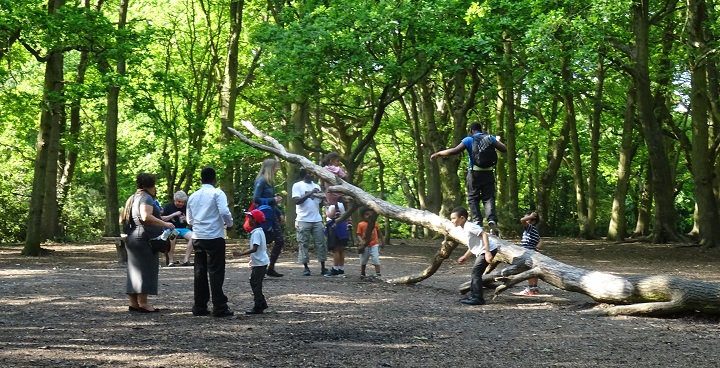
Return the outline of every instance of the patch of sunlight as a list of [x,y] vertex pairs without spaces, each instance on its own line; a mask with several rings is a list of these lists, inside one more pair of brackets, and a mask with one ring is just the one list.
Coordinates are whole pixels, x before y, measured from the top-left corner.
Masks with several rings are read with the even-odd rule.
[[43,297],[36,297],[20,299],[0,299],[0,305],[15,306],[21,306],[29,304],[44,303],[55,303],[65,299],[64,297],[50,296],[45,296]]
[[[31,357],[35,360],[45,359],[49,362],[72,362],[85,363],[89,356],[96,354],[102,354],[102,362],[107,363],[115,363],[128,366],[158,366],[159,361],[169,360],[167,367],[177,358],[174,354],[158,354],[156,345],[151,344],[144,348],[133,348],[126,346],[111,347],[105,344],[87,344],[87,341],[79,341],[80,344],[70,344],[18,347],[12,344],[5,346],[0,355],[1,360],[9,360],[16,355],[23,358]],[[228,367],[236,366],[237,362],[222,358],[208,352],[192,351],[194,357],[200,356],[204,361],[212,361],[214,366]]]
[[299,303],[315,303],[319,302],[326,303],[341,303],[364,304],[374,304],[387,302],[391,299],[375,299],[359,300],[350,296],[344,298],[337,295],[321,294],[285,294],[272,298],[275,299],[291,301],[296,304]]
[[6,280],[9,278],[18,278],[27,276],[42,275],[50,274],[51,270],[39,270],[17,269],[9,269],[7,270],[0,270],[0,277]]

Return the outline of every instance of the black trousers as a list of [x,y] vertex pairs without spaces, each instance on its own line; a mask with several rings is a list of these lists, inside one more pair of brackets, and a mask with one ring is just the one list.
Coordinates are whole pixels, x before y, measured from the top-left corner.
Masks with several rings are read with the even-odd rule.
[[271,250],[269,258],[270,258],[270,267],[268,268],[274,269],[275,264],[277,261],[282,251],[284,244],[284,233],[279,219],[276,219],[273,225],[273,232],[275,236],[272,249]]
[[261,311],[267,306],[266,300],[262,291],[263,287],[263,280],[265,276],[268,266],[267,265],[263,266],[253,266],[251,272],[250,281],[250,285],[253,293],[254,299],[254,310]]
[[228,299],[223,291],[223,285],[225,276],[226,256],[226,243],[224,238],[218,238],[214,239],[194,239],[193,243],[195,252],[194,275],[194,301],[193,312],[207,310],[208,301],[212,295],[213,313],[221,313],[228,310]]
[[[482,226],[483,220],[483,214],[487,221],[497,222],[497,218],[495,208],[495,197],[496,193],[494,172],[493,170],[481,171],[468,170],[466,177],[466,187],[467,197],[471,221]],[[483,205],[483,212],[481,212],[480,203]]]
[[[483,294],[483,287],[482,276],[487,268],[489,264],[485,259],[484,253],[477,256],[471,272],[471,290],[472,296],[477,298],[484,301]],[[494,255],[493,256],[497,253],[497,249],[490,252]]]

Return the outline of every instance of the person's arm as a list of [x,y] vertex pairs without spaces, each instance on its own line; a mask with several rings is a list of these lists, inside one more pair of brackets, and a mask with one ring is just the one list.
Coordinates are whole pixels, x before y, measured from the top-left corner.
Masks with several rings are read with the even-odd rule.
[[431,160],[434,160],[436,157],[441,156],[449,156],[457,154],[462,153],[466,148],[465,144],[462,141],[455,147],[443,150],[433,153],[430,157]]
[[534,210],[532,213],[521,218],[521,223],[526,229],[530,220],[531,220],[538,217],[537,213]]
[[469,258],[472,254],[472,253],[469,248],[468,249],[462,256],[457,259],[457,262],[462,264],[463,263],[465,262],[467,258]]
[[299,197],[293,197],[293,201],[294,201],[296,205],[304,203],[308,198],[312,197],[315,193],[319,193],[321,189],[315,188],[312,189],[314,190],[305,192],[305,194]]
[[376,233],[378,240],[378,245],[383,246],[384,246],[384,239],[383,234],[376,221],[375,227]]
[[500,136],[496,136],[495,139],[494,144],[493,144],[496,149],[501,152],[505,153],[507,152],[507,148],[501,141],[501,140]]
[[249,249],[245,251],[241,252],[233,251],[233,255],[239,257],[240,257],[254,253],[258,250],[259,246],[258,244],[253,244],[253,246]]
[[154,205],[147,204],[142,202],[139,207],[140,207],[140,219],[142,223],[148,225],[168,228],[174,231],[175,227],[172,223],[163,221],[162,219],[156,217],[152,214],[155,207]]
[[485,249],[484,256],[487,263],[491,263],[494,256],[490,250],[490,245],[489,238],[486,232],[482,231],[482,237],[485,247]]
[[233,218],[228,206],[227,199],[226,195],[222,191],[218,189],[215,195],[215,202],[220,214],[220,215],[224,222],[226,228],[233,228]]

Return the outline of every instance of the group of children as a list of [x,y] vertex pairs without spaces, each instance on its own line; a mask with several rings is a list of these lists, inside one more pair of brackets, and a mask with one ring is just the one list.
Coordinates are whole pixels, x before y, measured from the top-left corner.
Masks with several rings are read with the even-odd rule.
[[[497,252],[498,245],[492,241],[480,225],[468,220],[468,211],[462,207],[453,208],[450,218],[452,225],[448,225],[447,231],[455,238],[465,238],[468,249],[457,261],[462,264],[473,254],[476,258],[471,273],[471,295],[460,302],[469,305],[482,305],[486,303],[483,297],[483,287],[482,276]],[[542,240],[536,227],[539,221],[539,215],[534,211],[529,211],[521,218],[521,222],[524,227],[524,231],[522,235],[521,246],[526,249],[536,252]],[[538,278],[530,278],[528,282],[528,287],[519,294],[523,295],[539,295]]]
[[[468,211],[461,206],[452,210],[450,218],[451,223],[446,230],[455,237],[465,237],[468,249],[457,261],[462,264],[473,254],[476,259],[471,272],[471,294],[468,298],[462,299],[461,303],[469,305],[484,305],[482,276],[497,252],[497,244],[491,240],[481,226],[468,220]],[[330,183],[325,183],[326,194],[325,231],[327,238],[327,249],[333,253],[333,268],[326,273],[323,264],[323,275],[328,276],[344,276],[344,251],[350,240],[352,224],[342,218],[345,212],[345,205],[341,202],[338,194],[326,191]],[[250,281],[254,296],[254,307],[251,314],[261,313],[268,307],[262,291],[262,284],[269,262],[267,252],[265,236],[260,226],[265,220],[264,214],[256,209],[245,213],[250,216],[251,233],[250,248],[243,252],[232,252],[236,256],[251,255],[251,265],[252,269]],[[383,237],[379,227],[374,221],[378,215],[368,208],[364,208],[361,213],[362,220],[358,225],[356,231],[361,267],[361,277],[366,277],[366,269],[368,262],[372,259],[376,278],[380,276],[379,247],[382,243]],[[536,227],[539,221],[539,215],[534,211],[529,211],[520,220],[524,228],[521,245],[528,250],[536,251],[541,241],[539,233]],[[323,161],[322,166],[339,177],[346,178],[346,174],[340,165],[340,156],[336,153],[330,153]],[[528,287],[520,293],[526,295],[539,295],[538,278],[528,279]],[[374,223],[374,227],[368,229],[370,223]],[[307,275],[309,273],[305,264]]]
[[[249,249],[242,252],[234,251],[233,255],[238,257],[249,255],[251,259],[250,263],[251,269],[250,283],[254,298],[254,307],[245,314],[261,314],[268,306],[262,290],[262,284],[270,262],[267,252],[267,240],[261,226],[266,220],[264,213],[256,208],[245,213],[248,217],[248,222],[251,229]],[[353,224],[342,218],[345,213],[345,205],[340,199],[340,195],[326,191],[330,183],[325,183],[325,204],[326,209],[325,234],[327,238],[327,249],[333,253],[333,266],[331,270],[326,270],[322,264],[323,276],[335,276],[344,277],[344,269],[345,251],[350,239]],[[361,277],[366,277],[366,264],[371,260],[374,267],[374,277],[380,277],[379,247],[383,244],[383,236],[376,222],[373,227],[368,226],[377,216],[373,210],[366,208],[361,211],[362,221],[358,224],[356,233],[359,244],[358,251],[361,263]],[[323,161],[323,167],[342,178],[347,178],[346,174],[340,166],[340,156],[336,153],[330,153]],[[308,187],[303,196],[311,197],[315,193],[319,191],[314,183],[314,187]],[[304,275],[310,275],[306,262]],[[313,208],[317,204],[310,204]]]

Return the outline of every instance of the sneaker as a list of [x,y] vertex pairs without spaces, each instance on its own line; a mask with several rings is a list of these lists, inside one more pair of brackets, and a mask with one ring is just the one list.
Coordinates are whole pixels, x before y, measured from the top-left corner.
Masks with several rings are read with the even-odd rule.
[[324,268],[322,269],[321,270],[321,275],[326,276],[331,276],[331,272],[328,269]]
[[178,263],[173,262],[169,262],[167,266],[168,267],[174,267],[178,266]]
[[499,234],[496,223],[493,221],[489,221],[488,224],[488,228],[490,229],[490,233],[493,235],[497,236]]
[[460,301],[462,304],[471,305],[484,305],[485,303],[485,301],[476,297],[468,297],[470,298],[463,299]]
[[189,261],[185,262],[184,262],[181,264],[179,265],[187,267],[188,266],[194,266],[194,263]]
[[521,295],[539,295],[539,290],[536,288],[528,288],[530,287],[526,288],[518,294]]
[[266,273],[267,276],[276,277],[283,277],[283,274],[278,273],[275,269],[268,269]]
[[334,268],[330,270],[329,274],[324,274],[324,276],[329,277],[333,277],[340,276],[345,272],[343,272],[340,270]]
[[376,272],[374,276],[377,277],[381,277],[382,276],[381,273],[377,272]]
[[311,271],[309,269],[305,269],[302,274],[304,276],[311,276]]
[[212,316],[217,318],[230,317],[234,315],[234,313],[232,310],[228,309],[225,310],[220,312],[214,312],[213,311]]

